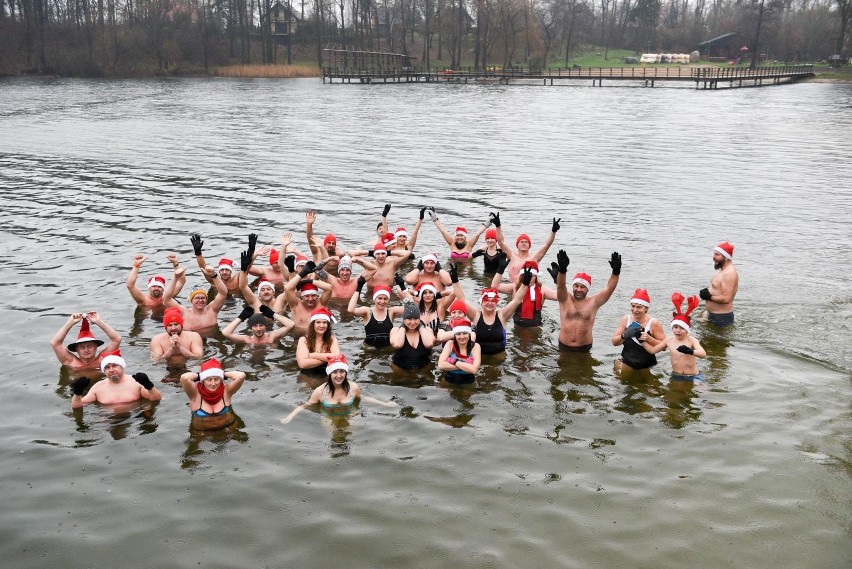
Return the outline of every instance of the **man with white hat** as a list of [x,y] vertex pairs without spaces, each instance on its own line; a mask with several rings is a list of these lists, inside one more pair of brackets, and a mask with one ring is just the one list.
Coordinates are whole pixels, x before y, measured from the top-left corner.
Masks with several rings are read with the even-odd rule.
[[[164,292],[166,288],[166,280],[164,276],[158,275],[151,276],[147,282],[147,291],[144,292],[136,287],[136,284],[142,263],[148,258],[144,255],[138,254],[133,257],[131,270],[126,281],[126,285],[129,292],[138,305],[146,307],[158,307],[163,305],[164,299]],[[175,255],[169,255],[168,258],[175,269],[179,264]]]
[[[74,370],[91,369],[97,369],[104,353],[118,349],[121,342],[121,337],[116,331],[102,320],[97,312],[93,311],[86,313],[73,313],[50,342],[56,356],[60,363]],[[94,324],[103,330],[109,338],[109,342],[105,349],[98,355],[97,348],[105,342],[96,338],[91,331],[90,323]],[[62,345],[71,328],[78,322],[82,324],[77,338],[75,342],[68,344],[67,349]]]
[[153,384],[145,373],[137,373],[132,376],[125,374],[126,363],[119,350],[110,352],[103,354],[100,365],[102,373],[106,376],[106,380],[95,383],[85,394],[86,389],[92,381],[86,377],[80,377],[72,383],[73,394],[71,400],[71,408],[80,408],[89,403],[96,402],[104,404],[116,404],[129,403],[143,398],[152,401],[159,401],[162,396],[160,392]]
[[716,246],[713,251],[714,268],[718,271],[711,280],[710,286],[701,290],[699,294],[700,298],[705,301],[705,305],[708,321],[714,325],[722,327],[732,325],[734,321],[733,302],[738,290],[738,275],[733,263],[734,245],[728,242],[723,242]]

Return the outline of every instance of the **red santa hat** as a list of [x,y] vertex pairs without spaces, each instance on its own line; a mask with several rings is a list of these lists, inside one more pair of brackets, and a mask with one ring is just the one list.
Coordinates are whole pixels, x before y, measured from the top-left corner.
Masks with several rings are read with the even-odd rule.
[[409,235],[405,227],[399,226],[396,230],[394,234],[396,238],[402,237],[403,236],[407,238],[409,237]]
[[169,307],[164,311],[163,316],[163,323],[164,327],[168,327],[168,325],[175,322],[183,326],[184,324],[180,307]]
[[229,259],[225,258],[221,258],[218,264],[217,271],[220,272],[223,270],[230,270],[233,274],[234,270],[233,261]]
[[[675,315],[671,322],[671,327],[678,326],[683,328],[688,332],[690,329],[690,323],[689,314],[697,308],[700,304],[700,300],[697,295],[693,295],[685,299],[684,296],[678,292],[674,292],[672,295],[671,300],[675,308]],[[687,308],[685,312],[682,311],[682,307],[684,300],[687,300]]]
[[538,275],[539,271],[539,267],[538,263],[534,260],[527,260],[522,266],[520,275],[525,269],[529,268],[531,272],[534,276]]
[[297,267],[304,265],[308,262],[308,257],[307,257],[303,255],[298,255],[300,256],[297,256],[294,262],[294,268]]
[[396,244],[396,238],[394,234],[388,232],[383,235],[381,239],[382,242],[385,247],[388,247]]
[[481,293],[480,300],[480,305],[486,299],[496,300],[495,301],[499,300],[499,290],[495,288],[484,288]]
[[689,319],[686,315],[682,314],[678,314],[673,317],[670,325],[673,329],[675,326],[679,326],[685,329],[687,332],[690,331],[690,323]]
[[376,243],[373,248],[373,252],[374,256],[378,253],[383,253],[387,256],[387,249],[384,243],[380,242],[381,243]]
[[164,277],[159,275],[154,276],[150,277],[147,283],[147,288],[150,289],[153,287],[165,288],[166,281]]
[[497,233],[496,229],[492,228],[490,228],[486,230],[484,235],[485,239],[497,239]]
[[373,301],[379,296],[383,295],[390,299],[391,295],[391,290],[388,286],[382,285],[378,285],[373,288]]
[[103,354],[100,364],[101,371],[104,372],[107,365],[112,364],[118,365],[123,368],[126,368],[126,363],[125,359],[121,356],[120,350],[115,350],[115,351]]
[[307,295],[315,295],[319,297],[320,293],[317,287],[312,283],[306,283],[299,288],[300,293],[300,297],[303,297]]
[[464,318],[459,318],[461,319],[456,319],[451,322],[452,330],[453,335],[460,333],[472,333],[472,327],[471,323],[468,319]]
[[336,237],[332,233],[328,233],[325,237],[323,241],[323,245],[326,246],[330,244],[332,244],[336,245],[337,241]]
[[215,358],[211,358],[203,363],[200,370],[199,377],[200,380],[204,380],[210,377],[217,377],[224,378],[224,373],[221,362]]
[[522,233],[517,237],[516,242],[516,246],[521,242],[519,241],[526,240],[531,246],[532,242],[531,239],[528,234]]
[[631,304],[638,304],[646,307],[650,307],[650,298],[647,290],[643,289],[637,288],[634,293],[630,301]]
[[274,266],[278,264],[279,262],[280,255],[279,251],[275,249],[271,249],[269,255],[269,262],[270,266]]
[[468,237],[468,233],[465,227],[461,226],[457,226],[455,231],[455,235],[462,235],[466,238]]
[[81,327],[75,342],[68,344],[67,349],[75,353],[78,345],[78,344],[86,342],[94,342],[96,346],[104,345],[104,341],[95,338],[91,331],[88,319],[84,318],[81,321]]
[[438,258],[436,254],[432,253],[428,253],[422,256],[422,262],[432,261],[436,263],[438,262]]
[[584,285],[588,289],[590,289],[592,280],[591,276],[586,273],[580,272],[575,275],[572,284],[580,284]]
[[337,370],[345,370],[348,374],[349,368],[346,358],[344,354],[340,354],[336,355],[332,355],[328,356],[328,363],[326,369],[326,374],[329,375],[333,372]]
[[310,321],[311,322],[322,320],[329,322],[333,321],[332,320],[332,313],[326,308],[321,306],[316,308],[311,312]]
[[434,294],[437,294],[437,289],[432,281],[424,281],[417,285],[416,290],[419,296],[425,291],[430,291]]
[[720,253],[721,255],[729,260],[732,260],[734,249],[734,245],[726,241],[721,243],[714,248],[714,252]]
[[461,299],[457,299],[449,306],[448,313],[452,313],[454,311],[461,311],[465,313],[467,312],[467,305],[465,301]]
[[274,291],[275,287],[272,282],[271,282],[267,280],[261,280],[258,285],[258,292],[265,287],[269,287],[270,288]]

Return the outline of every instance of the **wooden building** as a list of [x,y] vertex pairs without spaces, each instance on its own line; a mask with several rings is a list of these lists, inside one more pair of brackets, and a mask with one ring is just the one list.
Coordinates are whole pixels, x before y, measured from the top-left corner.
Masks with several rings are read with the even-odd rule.
[[276,42],[282,44],[286,43],[288,38],[298,34],[302,21],[292,10],[292,5],[276,1],[272,6],[270,12],[270,20],[271,32],[276,39]]
[[742,35],[736,32],[732,32],[698,43],[695,50],[699,52],[701,60],[710,61],[737,61],[742,55],[746,40]]

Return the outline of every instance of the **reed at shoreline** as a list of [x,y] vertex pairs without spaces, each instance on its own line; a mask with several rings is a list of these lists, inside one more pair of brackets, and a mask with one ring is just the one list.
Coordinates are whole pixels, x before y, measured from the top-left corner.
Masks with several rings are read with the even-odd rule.
[[314,66],[278,64],[247,64],[222,67],[217,67],[212,74],[219,77],[244,77],[267,78],[293,78],[320,77],[321,73],[319,68]]

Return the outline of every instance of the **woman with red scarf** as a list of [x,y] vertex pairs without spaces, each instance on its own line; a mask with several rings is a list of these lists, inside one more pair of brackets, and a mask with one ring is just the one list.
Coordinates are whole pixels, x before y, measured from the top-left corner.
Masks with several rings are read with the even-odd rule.
[[556,291],[542,286],[538,280],[539,268],[538,263],[533,260],[528,260],[522,266],[521,272],[516,283],[500,283],[505,265],[503,265],[493,277],[491,287],[502,293],[513,295],[525,284],[528,288],[519,306],[514,313],[513,318],[515,325],[523,327],[533,327],[542,325],[542,318],[541,313],[544,299],[556,300]]
[[[200,373],[186,372],[180,378],[181,384],[190,401],[191,417],[191,428],[200,431],[216,430],[224,428],[234,423],[237,418],[231,407],[231,396],[240,388],[246,377],[244,372],[236,371],[224,372],[221,364],[216,358],[211,358],[202,364]],[[225,384],[225,379],[231,380]]]

